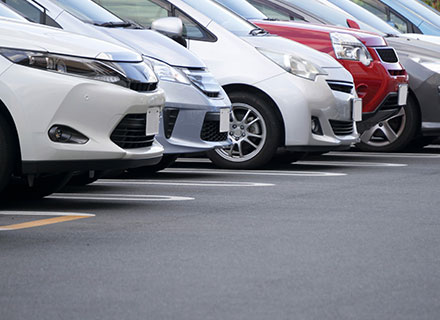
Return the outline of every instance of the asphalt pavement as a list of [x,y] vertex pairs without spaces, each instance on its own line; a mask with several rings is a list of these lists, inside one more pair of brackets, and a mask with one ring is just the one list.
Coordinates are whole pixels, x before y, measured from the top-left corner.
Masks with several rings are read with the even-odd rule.
[[57,194],[35,203],[20,202],[0,208],[0,319],[177,319],[181,320],[238,319],[381,319],[440,319],[440,147],[431,146],[418,153],[400,154],[375,154],[352,152],[332,153],[291,164],[250,171],[217,169],[206,159],[181,159],[172,167],[152,177],[134,177],[129,175],[101,180],[86,187],[69,187]]

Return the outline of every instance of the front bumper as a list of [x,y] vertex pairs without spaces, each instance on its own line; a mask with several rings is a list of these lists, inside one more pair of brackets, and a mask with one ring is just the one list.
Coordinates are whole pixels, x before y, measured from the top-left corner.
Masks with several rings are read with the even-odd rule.
[[[79,164],[83,161],[127,161],[127,166],[132,161],[139,161],[156,159],[162,157],[163,149],[157,142],[148,147],[136,148],[122,148],[112,141],[110,137],[115,129],[124,117],[130,114],[146,114],[151,107],[163,107],[165,99],[162,89],[153,92],[141,93],[112,84],[49,72],[16,65],[12,65],[1,75],[0,92],[4,103],[10,111],[16,125],[19,137],[21,154],[24,168],[33,167],[32,172],[43,166],[27,165],[33,163],[44,163],[69,162]],[[88,142],[84,144],[55,143],[49,139],[48,132],[53,125],[62,125],[72,128],[88,138]],[[70,170],[83,170],[82,164],[77,168],[69,165]]]
[[[306,80],[287,73],[258,83],[259,88],[270,95],[280,110],[284,123],[285,138],[284,147],[293,150],[314,150],[319,147],[328,150],[347,148],[360,140],[353,118],[352,101],[355,95],[348,93],[331,90],[326,81],[326,77],[320,76],[314,81]],[[329,78],[341,80],[349,84],[352,77],[346,77],[346,71],[341,68],[325,70],[330,72]],[[336,126],[341,124],[351,126],[352,131],[344,134],[335,134],[335,122]],[[321,127],[321,134],[312,134],[312,118],[318,119]]]
[[156,138],[165,148],[164,154],[177,154],[202,152],[217,148],[225,147],[230,145],[227,132],[220,132],[220,110],[225,109],[230,110],[231,104],[229,99],[222,89],[220,96],[216,98],[209,98],[194,86],[162,81],[159,86],[164,89],[166,93],[166,104],[164,109],[160,126],[160,133]]
[[376,49],[387,49],[385,48],[368,48],[368,49],[374,60],[369,66],[365,66],[362,62],[346,60],[338,60],[353,76],[358,96],[363,99],[363,113],[370,113],[375,112],[387,96],[391,93],[397,93],[400,84],[404,84],[408,82],[408,75],[399,62],[389,63],[381,61]]

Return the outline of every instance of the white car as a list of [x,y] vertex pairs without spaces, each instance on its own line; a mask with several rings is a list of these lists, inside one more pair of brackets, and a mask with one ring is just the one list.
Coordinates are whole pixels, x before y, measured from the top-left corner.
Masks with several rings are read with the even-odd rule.
[[165,101],[164,92],[159,88],[156,75],[138,54],[120,46],[70,33],[54,28],[23,22],[15,22],[0,19],[0,194],[20,193],[20,197],[40,197],[52,193],[68,179],[71,172],[77,171],[117,169],[157,164],[163,155],[163,147],[154,140],[159,128],[159,116]]
[[234,143],[232,147],[211,151],[208,156],[216,165],[227,168],[254,168],[259,167],[270,161],[279,147],[292,151],[315,151],[322,152],[348,147],[359,140],[354,120],[360,121],[361,102],[355,95],[352,76],[335,60],[329,56],[295,42],[268,34],[217,3],[207,0],[94,0],[121,17],[135,21],[147,27],[155,28],[154,19],[175,15],[184,22],[189,49],[196,53],[206,64],[228,94],[232,103],[230,130],[229,134]]

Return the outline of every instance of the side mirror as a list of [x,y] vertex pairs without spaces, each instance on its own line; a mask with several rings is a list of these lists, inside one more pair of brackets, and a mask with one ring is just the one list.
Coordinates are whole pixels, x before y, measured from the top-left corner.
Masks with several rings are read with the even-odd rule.
[[169,17],[165,18],[161,18],[156,20],[152,22],[151,29],[159,32],[171,37],[182,37],[183,33],[183,23],[181,19],[174,17]]
[[357,29],[361,29],[359,25],[356,21],[349,19],[347,19],[347,24],[350,28]]

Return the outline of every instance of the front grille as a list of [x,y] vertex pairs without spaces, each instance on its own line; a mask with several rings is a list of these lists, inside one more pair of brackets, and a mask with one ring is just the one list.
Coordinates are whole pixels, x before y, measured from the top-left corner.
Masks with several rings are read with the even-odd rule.
[[333,81],[326,80],[331,90],[336,91],[347,93],[351,93],[353,89],[353,84],[341,82]]
[[[219,114],[210,114],[208,113],[205,118],[202,129],[201,134],[201,139],[205,141],[216,142],[226,141],[228,138],[228,132],[219,132],[220,128]],[[217,119],[212,119],[215,115]]]
[[130,89],[139,92],[148,92],[157,90],[158,84],[157,82],[151,83],[133,82],[131,83],[130,84]]
[[391,76],[399,76],[406,75],[406,71],[404,70],[388,70],[388,71]]
[[353,121],[346,121],[330,120],[330,124],[332,128],[335,135],[339,136],[343,136],[353,134],[354,130],[354,128]]
[[397,63],[399,60],[397,55],[394,49],[392,48],[377,48],[376,51],[383,62],[392,63]]
[[115,129],[110,137],[113,142],[120,147],[124,149],[128,149],[143,148],[147,147],[152,146],[154,139],[154,135],[150,136],[146,136],[146,114],[130,114],[125,116]]
[[165,137],[168,139],[171,137],[179,114],[179,109],[171,108],[165,108],[163,111],[163,120]]

